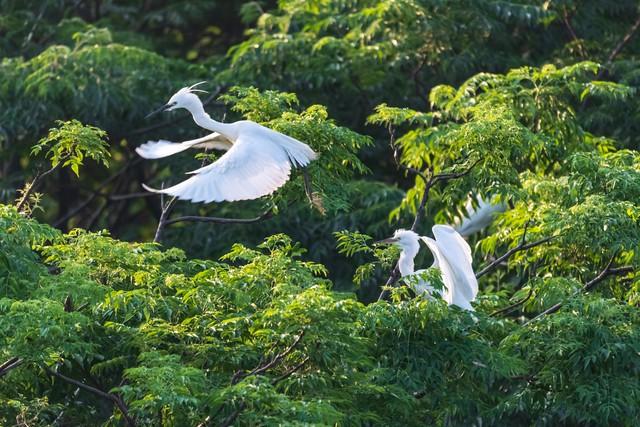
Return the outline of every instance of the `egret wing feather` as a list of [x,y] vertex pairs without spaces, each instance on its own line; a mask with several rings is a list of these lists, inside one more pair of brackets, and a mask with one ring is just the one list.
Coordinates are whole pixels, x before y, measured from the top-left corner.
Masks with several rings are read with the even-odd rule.
[[149,141],[136,148],[136,152],[142,157],[146,159],[157,159],[167,157],[184,151],[190,148],[211,149],[226,151],[230,149],[232,145],[231,141],[219,133],[215,132],[201,138],[177,143],[165,140]]
[[434,235],[440,252],[451,272],[453,280],[455,284],[455,293],[461,295],[466,301],[471,301],[475,300],[478,290],[478,284],[472,266],[472,259],[471,250],[467,242],[463,239],[461,235],[448,225],[435,225],[432,229]]
[[208,202],[233,201],[255,199],[272,193],[286,183],[290,176],[291,166],[287,153],[270,141],[241,136],[236,140],[231,149],[213,163],[192,172],[194,176],[174,186],[160,190],[150,190],[158,193],[162,193],[195,202]]

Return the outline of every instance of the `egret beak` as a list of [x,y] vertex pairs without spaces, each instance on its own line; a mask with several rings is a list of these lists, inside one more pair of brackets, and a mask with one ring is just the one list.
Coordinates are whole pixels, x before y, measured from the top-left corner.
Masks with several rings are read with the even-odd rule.
[[374,242],[375,245],[388,244],[392,244],[398,242],[398,239],[393,237],[392,237],[390,238],[389,238]]
[[147,119],[152,116],[159,113],[167,110],[175,105],[175,101],[174,103],[170,103],[166,104],[158,109],[153,111],[146,116],[145,115],[145,119]]

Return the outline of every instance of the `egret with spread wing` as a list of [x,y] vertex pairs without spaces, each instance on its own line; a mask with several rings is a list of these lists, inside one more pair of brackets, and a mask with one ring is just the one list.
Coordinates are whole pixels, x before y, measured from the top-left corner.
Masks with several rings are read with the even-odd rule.
[[[470,303],[475,300],[478,290],[477,280],[473,271],[471,251],[467,242],[450,225],[435,225],[432,229],[435,239],[418,235],[414,231],[400,229],[395,232],[394,236],[379,242],[395,244],[401,248],[401,252],[398,265],[402,277],[420,274],[426,270],[414,271],[414,259],[420,248],[419,243],[421,239],[432,252],[434,259],[433,267],[440,269],[444,287],[442,297],[450,305],[455,305],[466,310],[474,310]],[[427,296],[431,296],[434,290],[433,286],[424,280],[418,278],[415,288],[416,293]]]
[[[227,124],[214,120],[205,112],[203,104],[195,93],[200,90],[194,88],[198,84],[181,89],[172,96],[167,104],[153,113],[181,108],[187,109],[199,126],[219,134],[231,144],[229,150],[213,163],[191,172],[194,176],[174,186],[160,190],[144,187],[149,191],[166,194],[195,202],[231,201],[255,199],[272,193],[285,184],[290,176],[292,166],[305,167],[318,155],[307,145],[293,138],[251,121],[245,120]],[[176,153],[206,142],[201,140],[193,140],[177,145],[167,142],[156,143],[141,149],[144,154],[157,155],[164,153]]]

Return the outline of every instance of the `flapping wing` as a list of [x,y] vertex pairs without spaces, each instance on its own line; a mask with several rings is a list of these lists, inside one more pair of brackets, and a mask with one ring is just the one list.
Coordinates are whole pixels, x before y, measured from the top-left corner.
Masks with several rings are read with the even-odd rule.
[[231,201],[255,199],[272,193],[286,183],[290,176],[291,166],[287,153],[279,146],[268,140],[256,139],[249,137],[241,137],[236,140],[231,149],[213,163],[197,170],[192,172],[194,176],[174,186],[159,191],[145,186],[146,190],[166,194],[195,202]]
[[432,267],[436,267],[440,269],[443,283],[445,287],[442,291],[442,297],[448,304],[452,304],[453,290],[455,285],[453,282],[453,278],[451,273],[449,264],[448,263],[435,240],[424,236],[420,236],[421,240],[425,243],[432,253],[434,260]]
[[478,284],[472,266],[472,257],[471,250],[467,242],[463,239],[461,235],[448,225],[435,225],[432,230],[442,257],[444,258],[450,269],[457,292],[468,301],[474,301],[478,292]]
[[233,143],[219,133],[215,132],[203,137],[192,140],[176,143],[167,140],[149,141],[136,148],[136,152],[142,157],[146,159],[157,159],[167,157],[186,150],[190,148],[211,149],[226,151],[230,149]]

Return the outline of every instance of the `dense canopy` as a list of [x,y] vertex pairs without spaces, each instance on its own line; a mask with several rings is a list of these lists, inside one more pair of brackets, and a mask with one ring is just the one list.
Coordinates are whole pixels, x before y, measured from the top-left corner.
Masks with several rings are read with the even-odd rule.
[[[311,0],[247,1],[123,0],[0,0],[0,426],[248,426],[255,425],[426,426],[640,426],[640,41],[640,10],[636,0]],[[142,182],[160,189],[184,180],[184,173],[216,161],[221,152],[190,150],[164,159],[143,160],[134,149],[151,140],[183,141],[207,135],[184,110],[146,118],[181,88],[202,81],[200,96],[210,116],[222,122],[248,119],[307,143],[320,156],[305,168],[293,169],[289,182],[269,196],[250,201],[194,204],[143,191]],[[501,206],[486,226],[467,238],[480,291],[471,312],[416,294],[397,269],[398,248],[373,244],[403,227],[430,237],[433,224],[460,224],[464,216],[488,203]],[[429,251],[423,245],[415,262],[433,284],[443,283]]]

